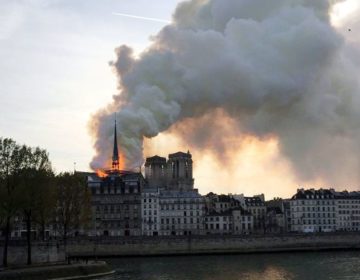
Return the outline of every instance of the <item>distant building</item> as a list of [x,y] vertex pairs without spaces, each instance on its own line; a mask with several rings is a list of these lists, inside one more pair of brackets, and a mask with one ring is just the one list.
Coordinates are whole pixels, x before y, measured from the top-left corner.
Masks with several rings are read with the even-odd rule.
[[338,231],[360,231],[360,192],[350,192],[344,191],[342,192],[336,192],[335,196],[336,198],[336,204],[337,214],[336,227]]
[[228,210],[233,209],[240,206],[240,202],[237,200],[233,198],[228,195],[218,195],[213,201],[214,210],[217,212],[220,212]]
[[254,221],[253,220],[254,226],[254,232],[261,233],[265,231],[266,208],[266,207],[264,199],[264,195],[258,195],[260,196],[247,197],[243,198],[245,199],[245,204],[246,210],[247,210],[252,214]]
[[332,189],[323,189],[317,190],[311,189],[309,190],[299,189],[295,195],[290,199],[291,223],[291,231],[300,232],[331,232],[337,230],[337,200],[336,192]]
[[167,187],[172,190],[189,191],[194,188],[193,169],[192,165],[193,165],[192,157],[189,151],[187,153],[179,152],[170,155],[167,164]]
[[253,232],[254,228],[254,219],[252,214],[247,210],[244,210],[241,206],[233,209],[232,208],[233,224],[233,234],[237,235],[242,234],[249,234]]
[[189,191],[193,190],[194,186],[193,169],[192,165],[193,165],[192,157],[190,152],[185,153],[181,152],[178,152],[173,154],[169,154],[169,157],[167,161],[164,157],[155,156],[147,158],[145,164],[145,176],[147,181],[150,188],[156,187],[160,187],[164,188],[168,190]]
[[141,202],[142,224],[142,235],[149,236],[156,236],[161,234],[160,219],[160,188],[147,188],[143,190],[141,197]]
[[153,157],[149,157],[146,159],[145,166],[145,176],[149,187],[152,188],[165,188],[167,184],[167,166],[166,157],[154,156]]
[[250,212],[246,210],[241,206],[241,202],[237,199],[233,198],[238,196],[230,195],[217,195],[213,193],[210,193],[205,196],[206,206],[207,212],[205,216],[205,230],[206,234],[247,234],[253,232],[254,226],[254,221],[253,217]]
[[226,210],[221,212],[211,211],[205,215],[205,230],[206,234],[232,234],[233,232],[233,219],[232,210]]
[[291,215],[290,200],[288,199],[284,199],[283,202],[283,207],[285,223],[285,231],[287,232],[291,232]]
[[287,216],[290,216],[289,209],[289,205],[288,201],[281,198],[275,198],[273,199],[265,202],[266,208],[265,231],[267,233],[282,233],[290,231],[288,227],[288,223],[290,223]]
[[160,218],[160,235],[199,235],[204,233],[204,224],[203,219],[205,212],[205,203],[203,197],[196,191],[180,191],[164,190],[159,193],[159,202],[160,208],[159,212]]
[[136,236],[141,235],[142,220],[141,217],[141,194],[145,181],[141,173],[135,173],[119,174],[115,173],[102,178],[97,176],[96,174],[88,176],[88,186],[92,192],[91,200],[93,215],[93,229],[90,231],[91,235],[118,236]]
[[[185,153],[181,152],[169,154],[168,159],[159,156],[147,157],[145,164],[145,179],[141,172],[124,171],[120,170],[115,124],[115,131],[112,169],[99,173],[86,173],[88,185],[92,195],[93,224],[89,235],[114,236],[147,236],[188,235],[215,234],[233,234],[302,232],[360,231],[360,192],[337,192],[332,189],[309,190],[299,189],[293,197],[287,200],[277,199],[265,202],[264,194],[248,197],[241,194],[219,195],[212,193],[202,196],[194,189],[193,166],[192,156],[189,152]],[[21,236],[23,228],[20,220],[13,236]]]
[[145,180],[143,176],[140,172],[124,171],[119,170],[119,158],[117,145],[116,128],[115,122],[115,129],[112,169],[105,171],[100,175],[93,173],[88,174],[87,179],[87,183],[91,193],[91,200],[93,216],[92,229],[89,233],[96,236],[100,235],[107,236],[140,236],[142,232],[141,197],[141,193],[145,185]]
[[282,233],[286,231],[285,220],[285,216],[283,210],[279,207],[267,207],[267,211],[265,221],[265,232],[268,233]]

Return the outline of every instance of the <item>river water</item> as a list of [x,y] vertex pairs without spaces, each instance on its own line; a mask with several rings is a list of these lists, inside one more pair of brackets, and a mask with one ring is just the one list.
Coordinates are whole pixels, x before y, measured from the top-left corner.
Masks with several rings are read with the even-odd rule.
[[102,278],[102,280],[128,279],[135,280],[178,280],[182,279],[191,280],[223,280],[256,280],[260,279],[273,280],[291,280],[300,279],[304,280],[337,279],[341,280],[356,279],[360,279],[360,251],[334,251],[328,252],[287,253],[267,254],[233,255],[193,256],[163,257],[135,258],[129,258],[107,259],[106,261],[116,270],[116,274],[110,277]]

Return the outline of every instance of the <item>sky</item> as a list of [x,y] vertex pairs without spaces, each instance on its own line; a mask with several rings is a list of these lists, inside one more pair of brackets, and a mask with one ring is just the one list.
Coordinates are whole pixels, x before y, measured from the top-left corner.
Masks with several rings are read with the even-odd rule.
[[[111,102],[113,95],[117,93],[117,79],[108,62],[115,59],[114,49],[123,44],[129,45],[138,53],[147,48],[151,42],[151,36],[157,33],[171,18],[175,8],[181,0],[102,0],[73,1],[67,0],[16,0],[10,1],[0,0],[0,98],[1,102],[0,137],[10,137],[21,143],[46,149],[57,172],[74,170],[75,161],[77,170],[89,170],[89,163],[94,155],[93,142],[88,128],[91,115]],[[212,191],[223,193],[245,193],[250,195],[264,192],[269,198],[276,196],[290,197],[301,184],[310,187],[323,187],[321,179],[309,182],[297,180],[288,161],[280,155],[276,139],[258,139],[250,136],[240,142],[235,139],[230,139],[234,145],[233,157],[237,159],[232,166],[224,166],[213,158],[211,154],[203,154],[193,151],[195,170],[195,185],[203,194]],[[333,24],[343,33],[346,39],[358,44],[357,39],[348,35],[348,23],[353,23],[359,10],[359,3],[355,0],[348,0],[337,6],[332,15]],[[187,151],[187,145],[168,132],[145,142],[145,157],[156,153],[165,156],[169,153],[179,150]],[[160,19],[156,21],[122,16],[118,14],[126,14],[149,18]]]
[[132,45],[139,52],[148,46],[150,35],[156,33],[165,23],[129,18],[113,15],[117,12],[171,20],[172,13],[178,1],[173,0],[161,1],[136,0],[132,1],[58,1],[50,0],[8,1],[0,0],[0,98],[1,102],[0,135],[4,137],[10,137],[21,143],[33,146],[39,146],[48,150],[54,167],[58,172],[73,170],[75,161],[77,170],[86,170],[93,155],[91,139],[88,132],[88,123],[91,115],[111,101],[117,87],[116,78],[108,64],[114,57],[114,49],[119,45],[124,43]]

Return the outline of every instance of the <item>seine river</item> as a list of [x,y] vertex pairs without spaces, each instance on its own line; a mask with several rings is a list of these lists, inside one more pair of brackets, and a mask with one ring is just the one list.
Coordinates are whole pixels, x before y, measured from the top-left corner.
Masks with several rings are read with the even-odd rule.
[[229,280],[255,280],[259,279],[274,280],[280,280],[285,279],[289,280],[298,279],[306,280],[317,279],[360,279],[360,252],[352,251],[334,251],[332,252],[290,253],[266,254],[234,255],[194,256],[168,257],[134,258],[127,258],[111,259],[105,260],[116,270],[116,274],[110,277],[102,278],[102,280],[128,279],[135,280],[178,280],[182,279],[191,280],[216,280],[220,279]]

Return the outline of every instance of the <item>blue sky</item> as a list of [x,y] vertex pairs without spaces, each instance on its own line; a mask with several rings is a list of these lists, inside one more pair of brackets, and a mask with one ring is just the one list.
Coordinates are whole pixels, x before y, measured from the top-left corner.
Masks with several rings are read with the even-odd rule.
[[126,43],[139,52],[149,44],[149,37],[157,32],[163,27],[163,23],[123,17],[112,13],[122,13],[169,20],[179,0],[131,0],[80,1],[60,0],[48,0],[8,1],[0,0],[0,93],[1,106],[0,133],[1,137],[10,137],[21,143],[48,149],[53,164],[57,171],[73,170],[73,162],[77,163],[77,170],[86,170],[93,154],[91,139],[88,133],[87,124],[91,115],[111,101],[112,95],[116,93],[116,78],[108,64],[114,57],[114,48]]

